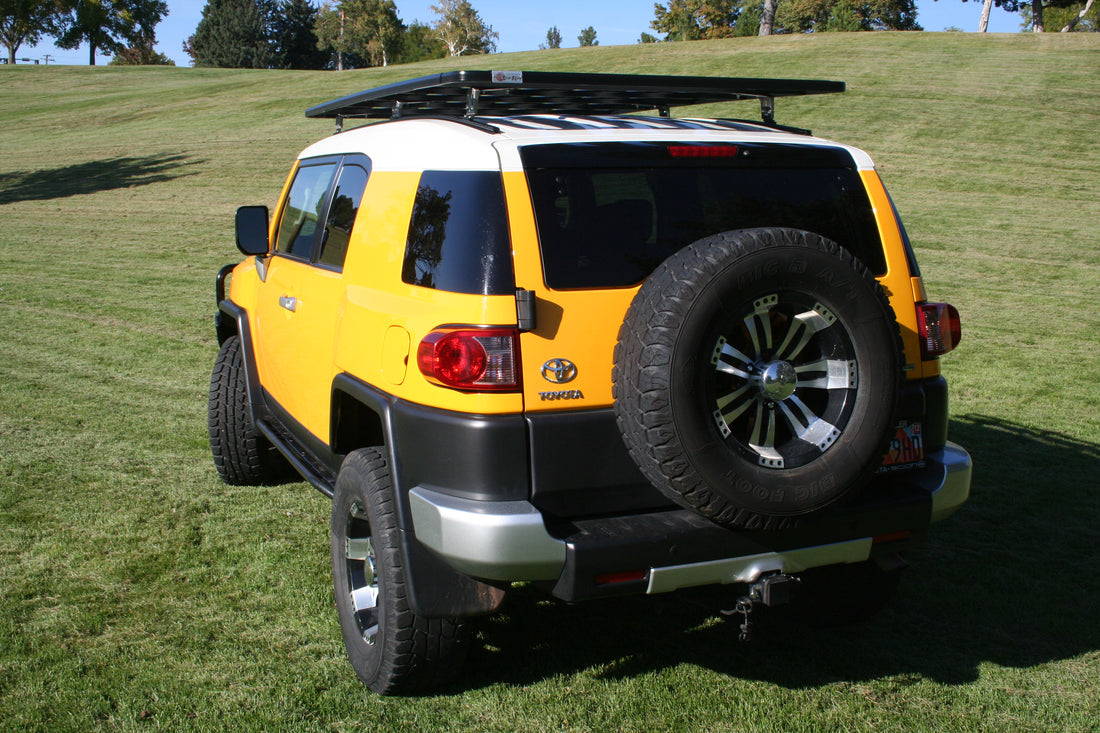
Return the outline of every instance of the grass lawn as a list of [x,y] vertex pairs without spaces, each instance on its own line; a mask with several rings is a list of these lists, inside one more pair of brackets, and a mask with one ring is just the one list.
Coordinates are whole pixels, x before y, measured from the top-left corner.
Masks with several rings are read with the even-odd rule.
[[[337,73],[100,67],[0,67],[0,730],[757,731],[1088,731],[1100,725],[1100,438],[1100,39],[1093,34],[862,33],[546,51]],[[304,119],[305,107],[355,91],[443,69],[471,67],[842,79],[848,94],[779,101],[777,119],[866,149],[876,160],[912,236],[931,296],[954,303],[963,314],[964,344],[944,362],[952,390],[952,438],[971,449],[976,467],[971,500],[956,517],[936,527],[891,608],[868,623],[825,633],[766,621],[750,645],[717,613],[734,595],[710,591],[569,606],[518,588],[501,614],[483,621],[462,683],[431,697],[382,699],[365,692],[344,659],[329,577],[327,499],[303,484],[255,489],[223,486],[214,472],[206,437],[206,389],[215,352],[213,278],[219,266],[240,258],[232,243],[232,211],[246,202],[273,205],[291,161],[303,146],[331,132],[331,122]],[[747,105],[701,109],[704,114],[755,116]]]

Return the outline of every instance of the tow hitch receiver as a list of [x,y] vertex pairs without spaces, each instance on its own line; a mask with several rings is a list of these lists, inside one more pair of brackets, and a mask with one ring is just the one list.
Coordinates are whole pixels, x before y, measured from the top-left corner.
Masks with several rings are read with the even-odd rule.
[[789,603],[797,591],[800,580],[796,577],[780,573],[762,577],[750,585],[748,594],[740,597],[734,609],[721,611],[722,615],[729,616],[740,614],[745,618],[740,626],[739,639],[744,642],[751,641],[753,624],[749,617],[756,605],[760,604],[770,607],[782,605]]

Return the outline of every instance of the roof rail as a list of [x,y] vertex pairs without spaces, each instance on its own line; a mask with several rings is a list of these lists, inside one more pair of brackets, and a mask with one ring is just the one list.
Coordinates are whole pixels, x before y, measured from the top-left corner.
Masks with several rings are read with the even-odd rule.
[[614,115],[653,110],[668,118],[672,107],[751,99],[759,99],[763,123],[774,125],[774,99],[780,97],[845,92],[845,83],[839,81],[550,72],[514,71],[479,71],[465,70],[440,73],[379,87],[310,107],[305,114],[311,118],[336,118],[338,131],[344,118],[388,119],[412,116],[438,116],[461,117],[539,114]]

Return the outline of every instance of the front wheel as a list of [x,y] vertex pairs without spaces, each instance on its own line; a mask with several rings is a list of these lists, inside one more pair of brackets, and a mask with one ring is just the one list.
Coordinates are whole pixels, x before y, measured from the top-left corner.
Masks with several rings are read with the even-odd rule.
[[456,674],[466,651],[466,626],[460,619],[427,619],[416,614],[410,607],[388,463],[376,449],[360,449],[349,454],[343,463],[335,486],[331,523],[331,547],[336,605],[344,642],[352,666],[365,685],[378,694],[406,693],[440,684]]
[[210,445],[215,466],[222,480],[227,484],[239,486],[252,486],[281,483],[292,480],[297,476],[288,462],[255,426],[249,404],[245,368],[239,336],[232,336],[223,343],[215,362],[211,377],[208,406],[208,424]]

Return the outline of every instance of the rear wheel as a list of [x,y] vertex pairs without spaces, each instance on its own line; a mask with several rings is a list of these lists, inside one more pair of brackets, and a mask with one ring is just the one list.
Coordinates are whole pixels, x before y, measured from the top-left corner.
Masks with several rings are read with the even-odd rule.
[[466,625],[459,619],[427,619],[416,614],[410,607],[389,470],[385,457],[375,449],[360,449],[349,454],[342,465],[334,491],[331,525],[331,545],[335,599],[343,638],[352,667],[367,687],[380,695],[418,691],[446,681],[458,672],[466,651]]

